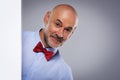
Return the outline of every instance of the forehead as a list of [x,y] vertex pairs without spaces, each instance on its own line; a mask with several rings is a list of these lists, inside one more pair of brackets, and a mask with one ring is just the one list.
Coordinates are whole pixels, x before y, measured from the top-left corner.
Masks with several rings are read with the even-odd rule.
[[76,23],[77,17],[75,13],[75,12],[70,9],[65,8],[61,7],[62,8],[55,9],[52,13],[52,17],[51,18],[55,20],[53,21],[60,20],[61,21],[63,25],[68,26],[74,26]]

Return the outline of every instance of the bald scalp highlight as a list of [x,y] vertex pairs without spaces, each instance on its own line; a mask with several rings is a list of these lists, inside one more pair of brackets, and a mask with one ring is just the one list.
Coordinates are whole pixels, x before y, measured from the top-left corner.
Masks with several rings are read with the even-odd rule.
[[56,5],[52,10],[53,11],[49,11],[50,15],[51,18],[53,14],[54,16],[54,13],[55,11],[60,9],[61,10],[68,10],[75,14],[76,18],[76,22],[75,26],[79,25],[78,24],[78,15],[75,9],[75,8],[68,4],[58,4],[60,5]]
[[56,6],[55,6],[52,11],[56,11],[55,10],[60,8],[65,9],[67,9],[73,11],[76,15],[77,16],[78,16],[76,11],[71,5],[67,4],[60,4]]

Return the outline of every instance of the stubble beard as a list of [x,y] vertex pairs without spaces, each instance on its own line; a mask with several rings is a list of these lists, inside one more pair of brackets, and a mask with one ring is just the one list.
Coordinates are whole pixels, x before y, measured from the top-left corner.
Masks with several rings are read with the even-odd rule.
[[44,31],[44,39],[47,46],[47,47],[52,48],[57,48],[63,45],[62,44],[61,42],[61,44],[57,46],[53,46],[48,39],[49,35],[48,37]]

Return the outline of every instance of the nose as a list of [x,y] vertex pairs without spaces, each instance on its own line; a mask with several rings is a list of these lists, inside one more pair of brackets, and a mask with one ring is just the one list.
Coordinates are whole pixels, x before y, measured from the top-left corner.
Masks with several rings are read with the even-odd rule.
[[62,28],[60,30],[59,28],[58,35],[59,37],[63,37],[64,31]]

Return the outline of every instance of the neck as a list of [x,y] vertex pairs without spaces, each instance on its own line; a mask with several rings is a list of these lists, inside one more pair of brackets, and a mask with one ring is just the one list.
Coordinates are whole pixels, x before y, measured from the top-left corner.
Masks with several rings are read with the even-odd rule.
[[49,48],[50,47],[47,43],[45,39],[44,33],[45,35],[44,30],[45,29],[42,29],[39,31],[39,35],[43,44],[45,48]]

